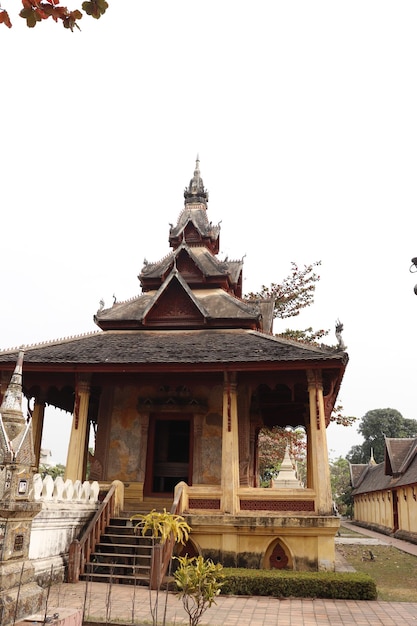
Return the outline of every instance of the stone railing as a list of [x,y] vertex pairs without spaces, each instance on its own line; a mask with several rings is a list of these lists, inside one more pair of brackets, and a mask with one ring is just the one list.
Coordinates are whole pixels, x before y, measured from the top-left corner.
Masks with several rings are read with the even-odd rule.
[[41,474],[35,474],[33,482],[34,490],[34,497],[36,501],[51,502],[59,502],[72,501],[87,503],[97,503],[100,489],[98,481],[91,482],[87,481],[82,482],[78,480],[74,482],[68,479],[64,481],[62,477],[58,477],[54,480],[51,476],[47,475],[42,479]]

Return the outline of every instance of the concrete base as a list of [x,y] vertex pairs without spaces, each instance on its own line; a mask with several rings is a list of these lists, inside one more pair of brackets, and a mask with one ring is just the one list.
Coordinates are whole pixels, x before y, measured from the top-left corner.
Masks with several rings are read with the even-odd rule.
[[279,516],[272,514],[263,516],[239,515],[183,515],[192,530],[187,548],[227,567],[264,568],[283,568],[298,571],[335,571],[335,535],[340,526],[339,518],[332,516],[293,515]]
[[34,582],[23,585],[19,588],[0,592],[0,626],[8,626],[25,617],[35,612],[41,611],[45,602],[45,591]]
[[[82,609],[56,608],[51,608],[47,613],[47,623],[51,623],[55,626],[82,626]],[[17,626],[43,626],[45,623],[45,615],[41,613],[32,615],[17,623]]]
[[0,564],[0,626],[7,626],[28,615],[37,612],[43,608],[45,600],[45,590],[40,587],[34,580],[34,569],[30,561],[17,561]]

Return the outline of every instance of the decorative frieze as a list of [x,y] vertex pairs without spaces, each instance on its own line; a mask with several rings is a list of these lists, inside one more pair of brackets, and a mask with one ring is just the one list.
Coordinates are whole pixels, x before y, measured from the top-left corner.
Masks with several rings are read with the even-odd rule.
[[246,500],[240,499],[240,506],[241,510],[250,511],[266,510],[271,511],[299,511],[314,512],[315,506],[313,500]]
[[189,498],[189,509],[210,510],[220,510],[220,499],[207,499]]

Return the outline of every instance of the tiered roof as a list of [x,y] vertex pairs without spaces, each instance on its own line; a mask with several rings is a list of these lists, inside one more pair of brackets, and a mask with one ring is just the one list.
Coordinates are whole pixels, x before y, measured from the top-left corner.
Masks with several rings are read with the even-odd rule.
[[145,264],[139,276],[143,294],[127,302],[115,303],[111,308],[98,311],[94,320],[101,329],[109,330],[162,328],[166,329],[187,328],[241,328],[271,332],[273,301],[266,302],[246,301],[242,299],[242,276],[243,260],[236,261],[222,260],[218,258],[220,226],[214,226],[207,218],[208,193],[204,187],[197,158],[194,174],[184,193],[185,203],[176,225],[170,227],[169,242],[173,251],[159,261]]

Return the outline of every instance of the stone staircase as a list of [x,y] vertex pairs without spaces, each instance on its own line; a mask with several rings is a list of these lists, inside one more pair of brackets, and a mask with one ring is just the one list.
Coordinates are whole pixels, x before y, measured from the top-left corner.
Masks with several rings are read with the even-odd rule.
[[118,584],[137,585],[149,585],[150,575],[152,543],[151,538],[135,532],[136,521],[129,518],[138,513],[145,514],[154,509],[160,511],[164,508],[169,511],[171,505],[171,501],[148,500],[140,504],[140,509],[133,512],[124,512],[123,517],[113,518],[100,536],[100,540],[96,545],[95,550],[91,555],[84,574],[79,579],[95,582],[110,582]]

